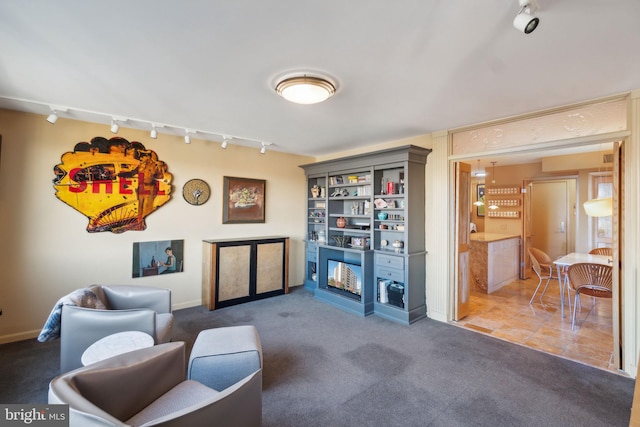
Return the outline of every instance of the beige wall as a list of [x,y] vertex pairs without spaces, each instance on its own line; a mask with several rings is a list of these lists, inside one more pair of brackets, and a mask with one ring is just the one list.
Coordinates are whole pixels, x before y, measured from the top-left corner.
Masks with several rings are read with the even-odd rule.
[[[95,283],[154,285],[172,289],[174,309],[201,304],[201,240],[208,239],[283,235],[291,237],[290,268],[289,275],[291,287],[302,284],[304,276],[305,199],[306,189],[304,172],[298,165],[313,162],[314,158],[279,153],[271,149],[263,156],[256,147],[243,147],[231,144],[225,151],[218,144],[193,138],[191,145],[186,145],[181,137],[162,135],[156,140],[151,140],[146,132],[122,128],[118,135],[131,141],[138,141],[156,152],[173,176],[173,199],[146,218],[147,229],[143,231],[130,231],[120,234],[86,232],[88,219],[56,198],[52,182],[54,165],[58,164],[63,153],[72,150],[77,142],[90,140],[96,136],[113,137],[107,126],[59,118],[55,126],[47,123],[44,116],[0,110],[0,133],[2,137],[0,164],[0,233],[2,244],[0,263],[2,282],[0,286],[0,343],[33,337],[38,333],[57,299],[70,291]],[[267,180],[266,224],[222,224],[222,187],[224,175],[263,179]],[[172,239],[184,239],[184,272],[179,274],[132,279],[132,243]],[[183,184],[191,178],[202,178],[211,186],[212,196],[204,206],[191,206],[184,201],[181,193]]]

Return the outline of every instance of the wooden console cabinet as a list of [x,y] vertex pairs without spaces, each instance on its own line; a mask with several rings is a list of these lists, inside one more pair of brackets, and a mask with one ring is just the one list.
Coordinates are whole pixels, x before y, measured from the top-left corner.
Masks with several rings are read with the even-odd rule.
[[203,240],[202,303],[210,310],[283,294],[288,292],[289,237],[276,236],[237,240],[226,239],[222,240]]

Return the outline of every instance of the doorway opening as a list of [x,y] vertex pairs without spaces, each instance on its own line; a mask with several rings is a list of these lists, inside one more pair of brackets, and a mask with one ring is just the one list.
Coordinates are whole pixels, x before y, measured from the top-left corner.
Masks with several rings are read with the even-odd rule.
[[[560,286],[556,280],[551,281],[548,290],[540,300],[539,292],[532,304],[528,303],[538,283],[538,277],[532,273],[526,250],[530,246],[543,248],[553,259],[574,252],[584,252],[591,248],[602,246],[612,246],[613,241],[611,236],[614,232],[610,219],[602,224],[595,218],[587,218],[581,211],[581,202],[597,196],[599,183],[620,180],[619,172],[610,170],[603,172],[591,167],[569,176],[530,176],[518,182],[523,190],[521,213],[522,217],[520,261],[520,277],[491,293],[483,292],[469,285],[469,315],[456,321],[457,325],[462,327],[593,366],[617,372],[621,364],[614,351],[621,344],[614,338],[619,327],[619,302],[614,298],[610,300],[598,299],[597,304],[584,298],[579,317],[579,326],[572,332],[570,312],[567,308],[563,319],[560,303]],[[477,187],[486,183],[475,180],[470,190],[472,202],[476,200]],[[485,219],[479,232],[496,232]],[[512,160],[506,155],[499,160],[502,166],[508,166]],[[508,168],[502,168],[499,172],[501,178],[508,176]],[[595,143],[591,150],[600,151],[604,143]],[[470,206],[472,219],[478,210],[476,206]],[[513,164],[522,164],[522,160],[514,155]],[[556,155],[547,151],[539,157]],[[600,193],[606,194],[608,187],[604,186]],[[512,225],[501,225],[504,230]],[[468,159],[472,165],[476,159]],[[464,217],[458,212],[457,219]]]

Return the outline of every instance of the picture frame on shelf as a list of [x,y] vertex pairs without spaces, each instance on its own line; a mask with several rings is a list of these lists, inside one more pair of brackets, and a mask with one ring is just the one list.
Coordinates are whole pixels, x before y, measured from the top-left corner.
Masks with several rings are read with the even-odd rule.
[[225,176],[223,186],[223,224],[242,223],[265,223],[266,181],[261,179],[231,177]]

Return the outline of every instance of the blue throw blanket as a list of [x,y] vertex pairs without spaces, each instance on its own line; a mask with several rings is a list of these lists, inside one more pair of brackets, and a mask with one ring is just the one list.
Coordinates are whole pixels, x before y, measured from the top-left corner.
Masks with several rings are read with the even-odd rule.
[[106,307],[96,294],[89,289],[84,288],[76,290],[69,294],[59,299],[52,310],[37,340],[41,342],[45,342],[54,340],[60,337],[61,319],[62,305],[70,305],[89,308],[106,309]]

